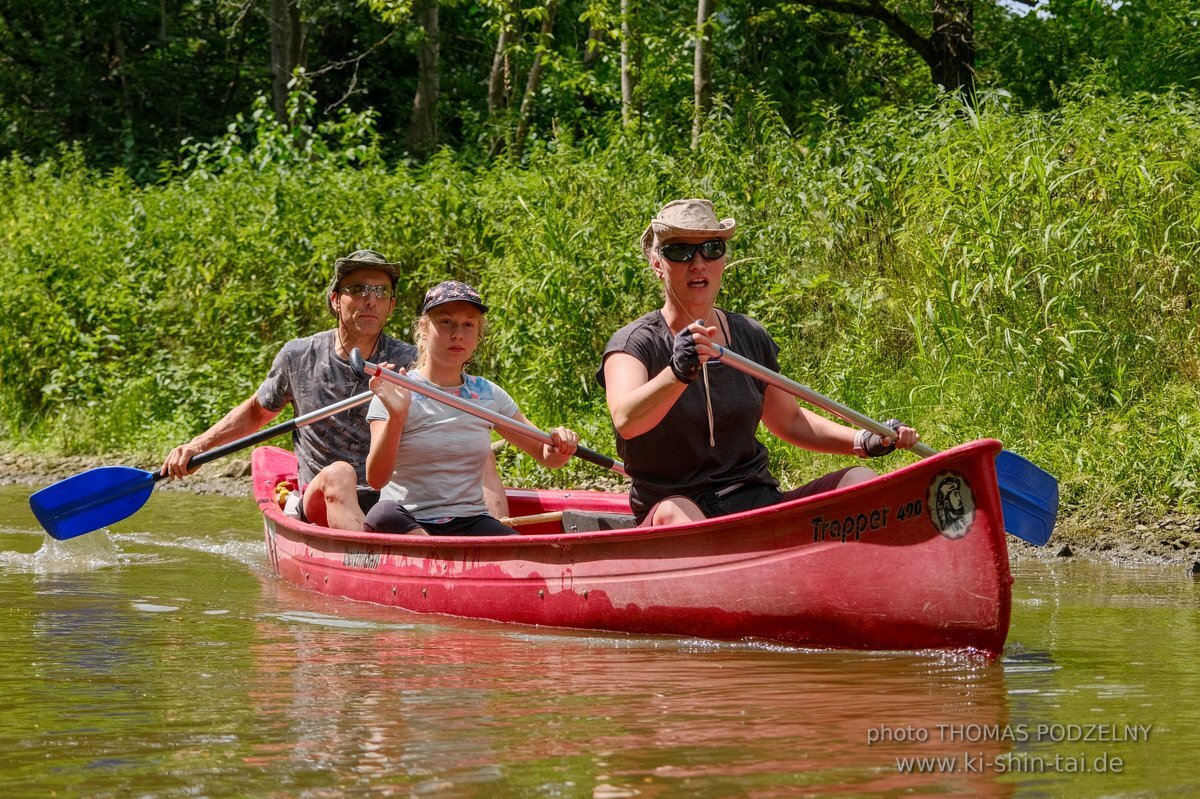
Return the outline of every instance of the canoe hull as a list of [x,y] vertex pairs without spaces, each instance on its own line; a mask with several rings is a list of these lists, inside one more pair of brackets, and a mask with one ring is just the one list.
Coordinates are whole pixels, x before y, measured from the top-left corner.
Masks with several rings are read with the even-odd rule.
[[[994,657],[1002,650],[1009,623],[1012,586],[993,461],[1001,446],[995,441],[980,441],[949,450],[863,485],[698,524],[565,534],[545,524],[526,535],[489,538],[397,536],[325,529],[283,515],[275,498],[275,485],[296,470],[292,454],[273,447],[258,448],[253,455],[254,491],[264,516],[266,542],[272,570],[286,581],[325,594],[420,612],[521,624],[722,639],[759,639],[801,646],[885,650],[953,649],[977,651]],[[629,513],[626,495],[591,491],[511,490],[513,516],[560,510]]]

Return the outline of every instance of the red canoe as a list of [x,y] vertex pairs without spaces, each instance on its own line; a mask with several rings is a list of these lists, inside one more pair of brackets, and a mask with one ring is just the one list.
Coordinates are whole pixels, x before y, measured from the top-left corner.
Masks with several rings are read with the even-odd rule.
[[[266,542],[272,570],[286,581],[324,594],[427,613],[522,624],[721,639],[757,639],[807,647],[881,650],[970,649],[994,657],[1002,651],[1010,620],[1011,581],[994,461],[1000,442],[981,440],[948,450],[859,486],[695,524],[565,533],[562,520],[521,527],[522,535],[495,537],[415,537],[334,530],[301,522],[281,512],[275,486],[296,476],[294,455],[276,447],[257,448],[253,455],[254,493],[264,516]],[[509,489],[512,516],[579,511],[591,517],[629,513],[627,495],[607,492]]]

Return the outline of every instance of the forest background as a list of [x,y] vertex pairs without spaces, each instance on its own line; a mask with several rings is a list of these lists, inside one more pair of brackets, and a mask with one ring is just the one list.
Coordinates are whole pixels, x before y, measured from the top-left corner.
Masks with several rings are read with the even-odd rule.
[[[761,319],[780,342],[784,374],[875,418],[905,418],[936,448],[991,436],[1058,476],[1067,515],[1118,506],[1193,512],[1200,508],[1200,371],[1197,251],[1200,246],[1200,12],[1190,0],[1051,0],[1031,6],[982,0],[698,0],[693,4],[647,0],[0,0],[0,449],[51,455],[94,455],[149,468],[254,390],[282,341],[330,326],[321,296],[336,256],[368,246],[406,264],[391,333],[406,337],[423,289],[449,276],[476,284],[492,307],[488,340],[473,369],[507,387],[537,424],[573,426],[595,450],[613,452],[612,433],[594,373],[608,335],[661,300],[637,243],[646,222],[667,199],[704,195],[739,223],[720,305]],[[597,478],[586,463],[551,474],[511,455],[502,463],[508,483],[577,485]],[[836,459],[770,444],[777,472],[791,485],[834,468]]]

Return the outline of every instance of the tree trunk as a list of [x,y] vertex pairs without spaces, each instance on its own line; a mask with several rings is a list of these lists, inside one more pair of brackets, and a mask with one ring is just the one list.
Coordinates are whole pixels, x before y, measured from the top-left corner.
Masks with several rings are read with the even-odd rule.
[[290,127],[287,105],[289,86],[294,70],[300,63],[301,43],[300,20],[297,0],[270,0],[269,17],[273,106],[276,120],[281,126]]
[[634,27],[631,20],[631,7],[633,0],[621,0],[620,6],[621,22],[620,67],[621,102],[621,114],[623,126],[628,127],[632,122],[634,115],[635,66],[633,57],[634,49]]
[[708,113],[711,101],[711,59],[708,45],[711,35],[711,16],[716,0],[697,0],[697,10],[694,61],[694,113],[691,146],[695,150],[699,145],[699,139],[704,116]]
[[415,10],[422,29],[423,38],[418,57],[418,78],[408,136],[409,153],[422,158],[430,154],[437,143],[436,113],[440,88],[440,26],[438,0],[421,0]]
[[112,28],[114,51],[114,57],[111,64],[111,71],[116,75],[120,93],[122,111],[126,124],[131,132],[133,128],[134,116],[133,110],[134,106],[132,96],[126,74],[127,64],[125,43],[121,23],[117,18],[112,21]]
[[488,116],[493,120],[507,107],[507,92],[510,87],[508,50],[511,42],[513,30],[509,20],[511,13],[511,4],[506,4],[502,11],[499,31],[488,83]]
[[528,77],[519,114],[518,126],[514,137],[513,150],[515,158],[519,160],[523,154],[525,139],[529,132],[535,99],[544,66],[544,54],[549,50],[551,43],[557,0],[547,0],[534,58]]
[[[584,120],[600,117],[597,101],[594,92],[589,88],[591,81],[581,80],[577,89],[579,109],[578,115],[573,116],[572,127],[576,139],[583,139],[588,133]],[[602,50],[607,31],[589,22],[587,38],[585,42],[581,65],[584,74],[593,72],[601,62]]]
[[930,38],[933,57],[930,63],[931,76],[934,84],[942,86],[945,90],[959,92],[971,103],[974,93],[974,61],[975,53],[973,37],[973,0],[933,0],[933,27]]

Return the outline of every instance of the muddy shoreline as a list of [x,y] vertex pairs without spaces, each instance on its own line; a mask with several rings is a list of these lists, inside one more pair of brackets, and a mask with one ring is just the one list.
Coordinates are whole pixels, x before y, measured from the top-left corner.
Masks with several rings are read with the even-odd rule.
[[[1045,547],[1036,547],[1009,536],[1010,555],[1017,559],[1077,558],[1111,562],[1160,564],[1185,569],[1194,574],[1200,574],[1200,514],[1152,512],[1144,509],[1115,506],[1101,510],[1060,516],[1050,544]],[[119,460],[80,456],[56,458],[3,452],[0,456],[0,485],[44,486],[97,466],[121,464],[152,470],[159,464],[124,464]],[[250,495],[250,463],[248,458],[230,458],[220,463],[210,464],[186,480],[165,482],[158,489],[237,497]]]

